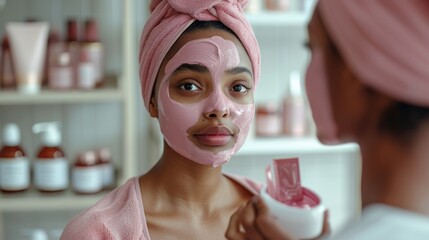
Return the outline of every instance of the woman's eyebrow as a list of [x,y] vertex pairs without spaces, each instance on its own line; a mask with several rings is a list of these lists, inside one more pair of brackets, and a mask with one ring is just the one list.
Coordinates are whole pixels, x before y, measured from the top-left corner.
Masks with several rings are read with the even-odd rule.
[[253,74],[252,73],[248,68],[244,67],[237,67],[230,69],[225,72],[228,74],[234,75],[239,74],[244,72],[249,74],[249,75],[253,77]]
[[176,74],[180,72],[190,70],[190,71],[194,71],[200,73],[205,73],[209,72],[208,68],[202,65],[196,64],[182,64],[172,73],[175,74]]

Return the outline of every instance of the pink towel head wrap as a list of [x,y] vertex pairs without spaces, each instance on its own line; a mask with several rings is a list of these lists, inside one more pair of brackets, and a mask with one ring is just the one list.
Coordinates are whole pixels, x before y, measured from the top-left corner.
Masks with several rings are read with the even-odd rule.
[[320,0],[319,5],[322,18],[334,42],[353,71],[364,83],[382,93],[401,101],[412,104],[429,107],[429,0],[412,0],[408,1],[398,0],[355,0]]
[[184,31],[196,20],[203,21],[219,21],[229,28],[236,34],[246,50],[252,63],[255,86],[256,87],[259,79],[260,67],[260,50],[255,36],[250,24],[244,17],[243,9],[248,0],[197,0],[193,1],[185,0],[153,0],[150,5],[151,14],[143,30],[141,37],[139,56],[140,77],[143,97],[146,109],[148,109],[152,92],[158,71],[165,56],[175,42]]

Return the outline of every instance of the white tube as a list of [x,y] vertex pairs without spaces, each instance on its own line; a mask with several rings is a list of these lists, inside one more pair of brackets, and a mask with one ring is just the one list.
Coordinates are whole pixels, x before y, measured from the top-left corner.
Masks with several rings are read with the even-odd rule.
[[18,91],[25,94],[34,94],[39,92],[41,88],[41,81],[43,70],[47,41],[49,26],[49,24],[44,22],[12,22],[6,24],[7,33],[10,39],[11,48],[15,69],[15,73],[17,81]]

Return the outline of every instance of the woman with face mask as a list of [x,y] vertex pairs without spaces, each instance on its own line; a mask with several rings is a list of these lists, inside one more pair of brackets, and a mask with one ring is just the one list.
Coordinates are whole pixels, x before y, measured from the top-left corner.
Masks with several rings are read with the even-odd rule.
[[142,176],[133,178],[109,194],[93,206],[73,218],[64,231],[61,239],[223,239],[231,214],[243,203],[259,192],[260,185],[247,179],[223,174],[221,168],[238,150],[244,142],[254,115],[254,92],[258,84],[260,64],[260,54],[257,42],[250,25],[244,17],[243,11],[245,0],[178,1],[156,0],[150,6],[152,13],[142,33],[139,58],[142,93],[145,106],[152,118],[157,118],[164,138],[164,146],[162,155],[157,164],[148,172]]
[[[393,0],[388,1],[378,0],[320,0],[308,27],[312,57],[307,72],[306,84],[309,100],[317,127],[319,140],[326,144],[357,142],[360,146],[362,161],[361,193],[363,212],[361,218],[332,238],[349,240],[358,239],[429,239],[429,193],[428,189],[429,173],[429,2],[425,0],[413,0],[409,1]],[[233,215],[226,235],[230,239],[291,239],[269,214],[269,209],[259,198],[255,198]]]

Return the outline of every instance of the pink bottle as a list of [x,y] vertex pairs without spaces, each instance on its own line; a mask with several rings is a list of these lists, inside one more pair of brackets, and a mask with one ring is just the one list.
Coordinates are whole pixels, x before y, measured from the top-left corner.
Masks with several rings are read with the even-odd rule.
[[288,88],[285,96],[283,100],[283,133],[288,136],[292,136],[295,137],[300,136],[304,136],[307,132],[307,115],[305,99],[304,97],[302,84],[299,72],[292,72],[289,79],[288,84]]
[[66,51],[68,51],[70,55],[70,62],[72,69],[73,76],[72,78],[75,83],[77,82],[78,67],[79,63],[80,53],[80,45],[78,33],[78,23],[76,19],[69,19],[67,22],[67,30],[66,41],[65,45]]
[[49,73],[49,86],[51,89],[64,90],[70,89],[74,87],[73,74],[73,69],[71,63],[71,57],[69,52],[65,51],[60,53],[53,59],[54,63],[50,66]]
[[84,31],[84,37],[83,41],[81,45],[81,56],[84,55],[88,58],[89,62],[93,64],[95,69],[95,73],[96,85],[99,86],[102,84],[104,75],[104,59],[103,61],[104,55],[103,44],[99,41],[98,28],[96,21],[93,19],[89,19],[85,22]]

